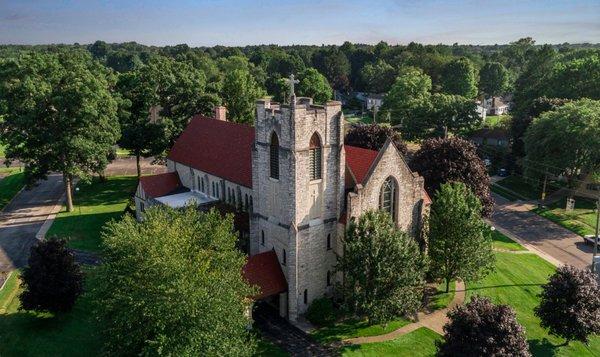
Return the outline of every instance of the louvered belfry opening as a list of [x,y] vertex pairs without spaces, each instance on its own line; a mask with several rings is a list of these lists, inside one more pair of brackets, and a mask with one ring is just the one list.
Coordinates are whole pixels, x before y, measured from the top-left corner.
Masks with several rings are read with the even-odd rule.
[[279,179],[279,143],[277,134],[274,131],[271,136],[270,145],[270,177],[275,179]]
[[309,162],[310,180],[317,180],[322,178],[322,151],[321,142],[319,137],[317,133],[314,133],[310,139],[309,152]]

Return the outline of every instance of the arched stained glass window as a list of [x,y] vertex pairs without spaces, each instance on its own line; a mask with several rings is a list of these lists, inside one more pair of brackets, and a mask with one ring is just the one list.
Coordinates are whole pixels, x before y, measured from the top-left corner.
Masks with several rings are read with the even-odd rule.
[[270,145],[270,177],[275,179],[279,179],[279,143],[277,134],[274,131],[271,136]]
[[379,202],[379,208],[383,211],[388,212],[394,221],[396,220],[396,201],[397,185],[395,179],[392,177],[388,177],[384,182],[381,188]]
[[321,141],[317,133],[314,133],[310,139],[309,152],[309,164],[310,180],[316,180],[321,179],[322,175],[322,152]]

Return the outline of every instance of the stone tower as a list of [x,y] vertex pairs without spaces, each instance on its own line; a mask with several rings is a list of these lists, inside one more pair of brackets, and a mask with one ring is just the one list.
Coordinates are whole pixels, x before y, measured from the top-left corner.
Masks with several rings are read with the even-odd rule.
[[343,116],[340,102],[331,101],[322,106],[313,105],[311,98],[297,98],[292,94],[291,105],[281,105],[265,100],[257,101],[255,128],[255,143],[253,151],[253,191],[254,203],[250,233],[250,251],[251,255],[275,249],[288,284],[288,294],[280,294],[278,303],[281,315],[293,320],[306,311],[312,300],[332,293],[334,279],[332,269],[335,263],[335,253],[337,238],[338,220],[343,209],[345,162],[343,144]]

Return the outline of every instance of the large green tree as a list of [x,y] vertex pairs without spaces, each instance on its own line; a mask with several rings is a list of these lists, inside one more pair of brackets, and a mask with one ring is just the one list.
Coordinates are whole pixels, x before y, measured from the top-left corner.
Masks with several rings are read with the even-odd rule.
[[416,312],[421,303],[426,265],[426,258],[420,251],[417,242],[405,233],[398,230],[388,213],[384,212],[369,211],[357,219],[350,222],[343,240],[344,246],[344,254],[339,257],[336,269],[344,274],[344,281],[341,287],[344,299],[344,305],[350,311],[360,317],[366,317],[373,323],[386,322],[398,317]]
[[257,99],[261,98],[265,93],[257,83],[252,75],[248,71],[237,69],[226,74],[223,83],[221,95],[224,103],[228,109],[229,118],[233,121],[240,123],[253,123],[255,103]]
[[29,184],[46,177],[50,172],[62,172],[64,179],[68,211],[73,210],[72,185],[74,177],[87,178],[93,173],[101,172],[108,163],[108,154],[120,135],[119,124],[117,116],[118,104],[111,91],[115,81],[110,71],[96,61],[92,60],[88,52],[76,51],[61,51],[54,53],[30,52],[0,63],[0,116],[4,118],[0,126],[0,143],[7,145],[5,161],[20,160],[25,166],[25,175]]
[[462,182],[442,184],[433,201],[429,223],[429,239],[428,250],[430,261],[430,274],[435,277],[445,279],[447,293],[451,281],[459,278],[463,280],[476,280],[486,275],[493,268],[494,258],[490,233],[490,229],[481,217],[482,206],[478,198]]
[[300,80],[298,87],[298,95],[313,98],[316,103],[324,103],[332,98],[333,91],[326,78],[314,68],[309,68],[301,73]]
[[394,83],[398,71],[391,65],[382,60],[380,60],[374,63],[367,63],[362,69],[360,74],[362,80],[368,91],[376,93],[387,93]]
[[318,51],[314,54],[312,60],[313,66],[326,77],[335,90],[344,90],[348,89],[350,83],[349,78],[351,67],[349,60],[344,53],[336,47],[330,47]]
[[495,62],[486,62],[479,72],[480,79],[479,84],[480,91],[488,96],[496,96],[501,94],[508,88],[509,75],[507,70],[501,63]]
[[431,79],[419,69],[412,67],[407,67],[402,69],[395,82],[386,96],[380,111],[380,117],[389,117],[392,124],[397,125],[401,125],[404,137],[411,139],[421,136],[427,127],[426,117],[429,109],[429,105],[431,86]]
[[449,133],[467,129],[473,129],[479,126],[483,120],[476,110],[476,104],[473,100],[457,95],[451,95],[440,93],[436,93],[431,96],[427,119],[428,125],[424,126],[430,133],[434,129],[440,137],[447,138]]
[[[578,101],[567,103],[554,110],[543,113],[540,117],[533,120],[525,135],[525,150],[526,154],[524,164],[530,176],[543,176],[546,172],[558,175],[563,175],[566,179],[569,187],[575,187],[579,175],[583,173],[597,172],[600,168],[600,101],[596,100],[583,99]],[[568,143],[568,149],[565,148],[565,143]]]
[[474,98],[477,94],[477,80],[474,66],[470,60],[466,58],[458,58],[449,62],[444,68],[442,74],[442,90],[446,93],[460,95],[469,98]]
[[235,246],[236,240],[231,216],[223,217],[215,210],[203,213],[192,207],[181,210],[160,206],[146,210],[143,222],[137,222],[132,216],[126,216],[122,221],[110,223],[103,235],[104,248],[103,263],[95,273],[95,288],[92,293],[97,303],[94,311],[102,323],[106,353],[113,355],[164,355],[213,356],[224,355],[251,356],[255,346],[253,339],[246,327],[251,322],[246,314],[249,302],[247,298],[257,291],[248,286],[242,275],[245,257]]

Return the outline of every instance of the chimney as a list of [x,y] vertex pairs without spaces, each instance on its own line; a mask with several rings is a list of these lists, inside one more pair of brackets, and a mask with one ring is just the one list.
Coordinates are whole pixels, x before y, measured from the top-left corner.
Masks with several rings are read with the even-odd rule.
[[227,121],[226,114],[227,110],[226,107],[222,106],[218,106],[216,107],[215,108],[215,119],[218,120]]

